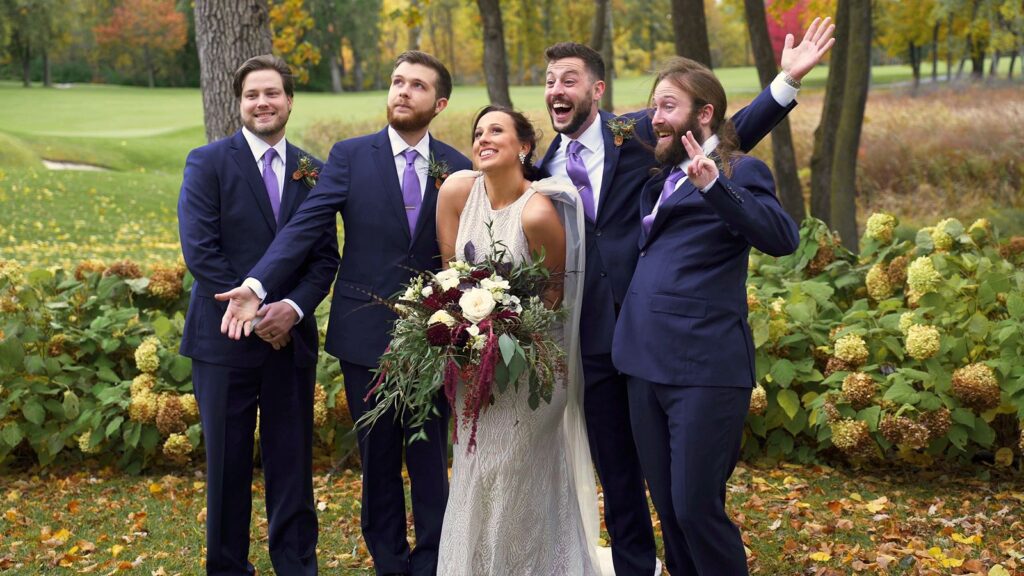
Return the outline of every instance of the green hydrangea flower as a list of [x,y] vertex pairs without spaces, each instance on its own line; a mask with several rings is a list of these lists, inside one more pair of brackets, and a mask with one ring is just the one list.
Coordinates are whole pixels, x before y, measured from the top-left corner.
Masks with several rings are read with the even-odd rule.
[[859,335],[849,334],[838,339],[834,344],[835,357],[852,365],[859,366],[865,362],[869,355],[868,349],[863,339]]
[[871,238],[883,243],[888,243],[892,240],[894,230],[898,222],[895,217],[886,213],[873,213],[868,219],[866,225],[866,235]]
[[905,345],[908,355],[917,360],[924,360],[932,357],[936,355],[940,348],[940,334],[938,329],[933,326],[921,325],[913,325],[908,328],[907,332]]
[[865,282],[869,296],[874,300],[879,301],[883,300],[891,296],[893,292],[893,288],[890,283],[886,268],[879,264],[875,264],[867,273]]
[[933,262],[929,256],[923,256],[914,260],[909,266],[907,272],[907,281],[909,286],[912,291],[919,294],[923,294],[934,291],[938,288],[943,278],[935,268]]
[[137,367],[140,371],[151,374],[156,372],[159,367],[159,358],[157,353],[159,345],[159,340],[155,337],[147,337],[139,346],[135,352],[135,359]]

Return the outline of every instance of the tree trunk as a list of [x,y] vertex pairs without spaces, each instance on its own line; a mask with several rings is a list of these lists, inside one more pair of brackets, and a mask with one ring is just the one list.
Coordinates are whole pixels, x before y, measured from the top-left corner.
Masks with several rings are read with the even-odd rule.
[[342,82],[344,62],[340,56],[331,56],[329,64],[331,77],[332,93],[342,93],[344,90]]
[[148,47],[144,47],[143,52],[143,60],[147,75],[148,87],[152,89],[155,88],[155,66]]
[[[844,246],[852,251],[857,252],[859,238],[856,215],[857,178],[856,167],[870,78],[871,60],[871,47],[869,42],[851,42],[848,48],[844,99],[835,142],[835,154],[833,162],[831,180],[832,191],[831,214],[831,227],[839,232]],[[849,0],[849,38],[872,38],[871,0]]]
[[595,49],[600,51],[605,64],[605,90],[600,105],[603,110],[614,111],[613,83],[614,79],[614,58],[612,10],[611,0],[596,0],[594,20],[592,30],[592,39],[590,45]]
[[22,76],[23,86],[27,88],[31,86],[31,52],[30,47],[26,46],[21,49]]
[[920,85],[920,76],[921,64],[920,51],[913,41],[909,43],[909,57],[912,68],[913,82],[913,94],[917,95]]
[[932,44],[932,71],[931,76],[933,85],[937,83],[937,73],[938,51],[938,40],[940,28],[940,24],[938,20],[933,27]]
[[1015,50],[1011,55],[1011,59],[1009,67],[1007,79],[1012,81],[1013,77],[1014,68],[1018,58],[1018,54]]
[[952,13],[948,16],[947,29],[947,53],[946,57],[947,71],[947,83],[952,83],[952,67],[953,57],[952,53],[953,25],[953,15]]
[[[410,0],[408,9],[410,18],[408,33],[408,50],[420,50],[420,40],[422,28],[417,14],[420,12],[420,0]],[[418,20],[413,21],[414,17]]]
[[838,127],[842,110],[846,78],[847,54],[849,50],[850,0],[837,0],[835,42],[831,52],[829,70],[821,118],[814,137],[814,148],[811,160],[811,215],[823,221],[831,227],[831,185],[836,132]]
[[241,127],[237,101],[231,84],[233,73],[246,59],[257,55],[272,53],[272,43],[269,25],[269,13],[266,0],[195,0],[195,18],[196,40],[200,63],[200,80],[207,140],[213,141],[232,134]]
[[994,50],[990,64],[989,72],[988,76],[990,80],[995,80],[997,76],[998,67],[1001,56],[1001,51],[997,50]]
[[456,64],[454,42],[453,6],[447,5],[443,8],[445,16],[445,21],[446,41],[448,53],[447,64],[451,75],[455,78],[456,72]]
[[[783,206],[789,215],[799,224],[806,216],[804,200],[796,166],[795,152],[790,125],[787,117],[773,129],[771,138],[773,162],[777,192]],[[776,62],[768,31],[765,8],[763,0],[744,0],[745,13],[749,34],[749,45],[752,51],[762,88],[767,87],[777,74]]]
[[672,0],[672,25],[674,36],[676,54],[685,57],[692,59],[712,67],[709,40],[707,30],[703,0]]
[[51,61],[50,61],[48,49],[44,48],[42,53],[43,75],[43,85],[46,87],[53,87],[51,67]]
[[512,103],[509,92],[508,74],[508,66],[504,38],[502,17],[500,7],[500,0],[477,0],[478,7],[483,21],[483,39],[484,43],[483,70],[485,76],[490,103],[511,107]]
[[352,90],[356,92],[363,92],[365,85],[365,64],[362,50],[353,50],[352,53],[353,57],[352,68],[353,85]]

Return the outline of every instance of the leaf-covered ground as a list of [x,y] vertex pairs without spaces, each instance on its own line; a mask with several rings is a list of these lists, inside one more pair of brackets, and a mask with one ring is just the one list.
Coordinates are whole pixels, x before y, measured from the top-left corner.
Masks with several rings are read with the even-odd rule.
[[[775,468],[740,466],[729,485],[729,511],[743,529],[752,574],[774,575],[793,574],[981,574],[989,576],[1024,575],[1024,486],[1018,476],[989,481],[954,473],[877,474],[839,469],[783,465]],[[41,474],[0,475],[0,528],[0,572],[15,574],[110,574],[183,575],[200,573],[204,539],[205,493],[201,471],[153,476],[127,476],[108,469]],[[358,472],[320,470],[314,479],[320,523],[319,561],[323,574],[372,575],[371,560],[359,536],[360,482]],[[254,484],[251,560],[264,575],[273,573],[266,550],[267,525],[263,509],[261,477]]]

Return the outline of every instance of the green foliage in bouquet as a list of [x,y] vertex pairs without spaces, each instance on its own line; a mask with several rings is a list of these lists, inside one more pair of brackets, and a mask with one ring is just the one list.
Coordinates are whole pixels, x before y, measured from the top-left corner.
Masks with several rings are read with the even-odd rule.
[[755,342],[758,385],[753,392],[745,445],[746,454],[808,461],[833,451],[856,463],[892,458],[924,466],[937,459],[990,459],[1000,466],[1009,466],[1024,448],[1020,422],[1024,419],[1024,280],[1024,272],[1008,250],[1014,242],[999,246],[989,222],[980,219],[967,229],[955,219],[944,220],[909,237],[899,234],[895,217],[877,213],[868,219],[859,257],[843,249],[836,237],[817,219],[804,222],[798,252],[783,258],[752,255],[748,288],[749,319]]
[[[453,410],[457,440],[459,414],[473,425],[467,449],[474,448],[476,426],[480,413],[492,402],[494,393],[504,393],[511,383],[517,390],[522,379],[528,383],[530,408],[536,409],[542,402],[550,403],[555,380],[564,369],[563,354],[551,331],[563,312],[545,307],[542,296],[553,280],[543,264],[544,254],[534,254],[530,260],[514,264],[507,261],[505,246],[496,241],[482,262],[474,265],[454,260],[447,269],[438,273],[426,272],[413,277],[402,294],[386,302],[399,316],[392,333],[392,342],[380,360],[376,385],[369,393],[377,398],[377,405],[360,420],[360,425],[370,425],[395,407],[395,418],[402,418],[418,431],[412,439],[424,438],[423,423],[439,413],[435,404],[442,389]],[[458,385],[464,386],[463,407],[455,405]],[[471,244],[466,247],[467,258],[474,259],[475,249]]]

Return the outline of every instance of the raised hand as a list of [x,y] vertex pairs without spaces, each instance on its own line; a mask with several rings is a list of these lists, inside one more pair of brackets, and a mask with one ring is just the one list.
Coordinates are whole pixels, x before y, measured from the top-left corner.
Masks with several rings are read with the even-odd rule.
[[260,301],[256,294],[249,287],[241,286],[224,293],[215,294],[215,299],[228,302],[228,306],[222,319],[221,328],[222,333],[233,339],[238,340],[243,336],[249,336],[253,330],[252,321],[256,316]]
[[835,25],[830,23],[832,18],[826,16],[825,20],[816,17],[805,33],[804,37],[799,45],[794,46],[794,37],[791,33],[786,35],[784,46],[780,61],[782,70],[792,78],[799,81],[817,64],[833,45],[835,41],[833,37]]
[[290,330],[298,320],[298,314],[287,302],[275,302],[264,306],[257,311],[256,317],[260,319],[254,330],[259,337],[273,346],[276,351],[284,347],[290,342]]
[[719,173],[716,163],[704,155],[702,147],[696,140],[691,131],[687,131],[685,135],[682,139],[682,143],[691,160],[687,170],[687,178],[697,189],[703,189],[717,179]]

